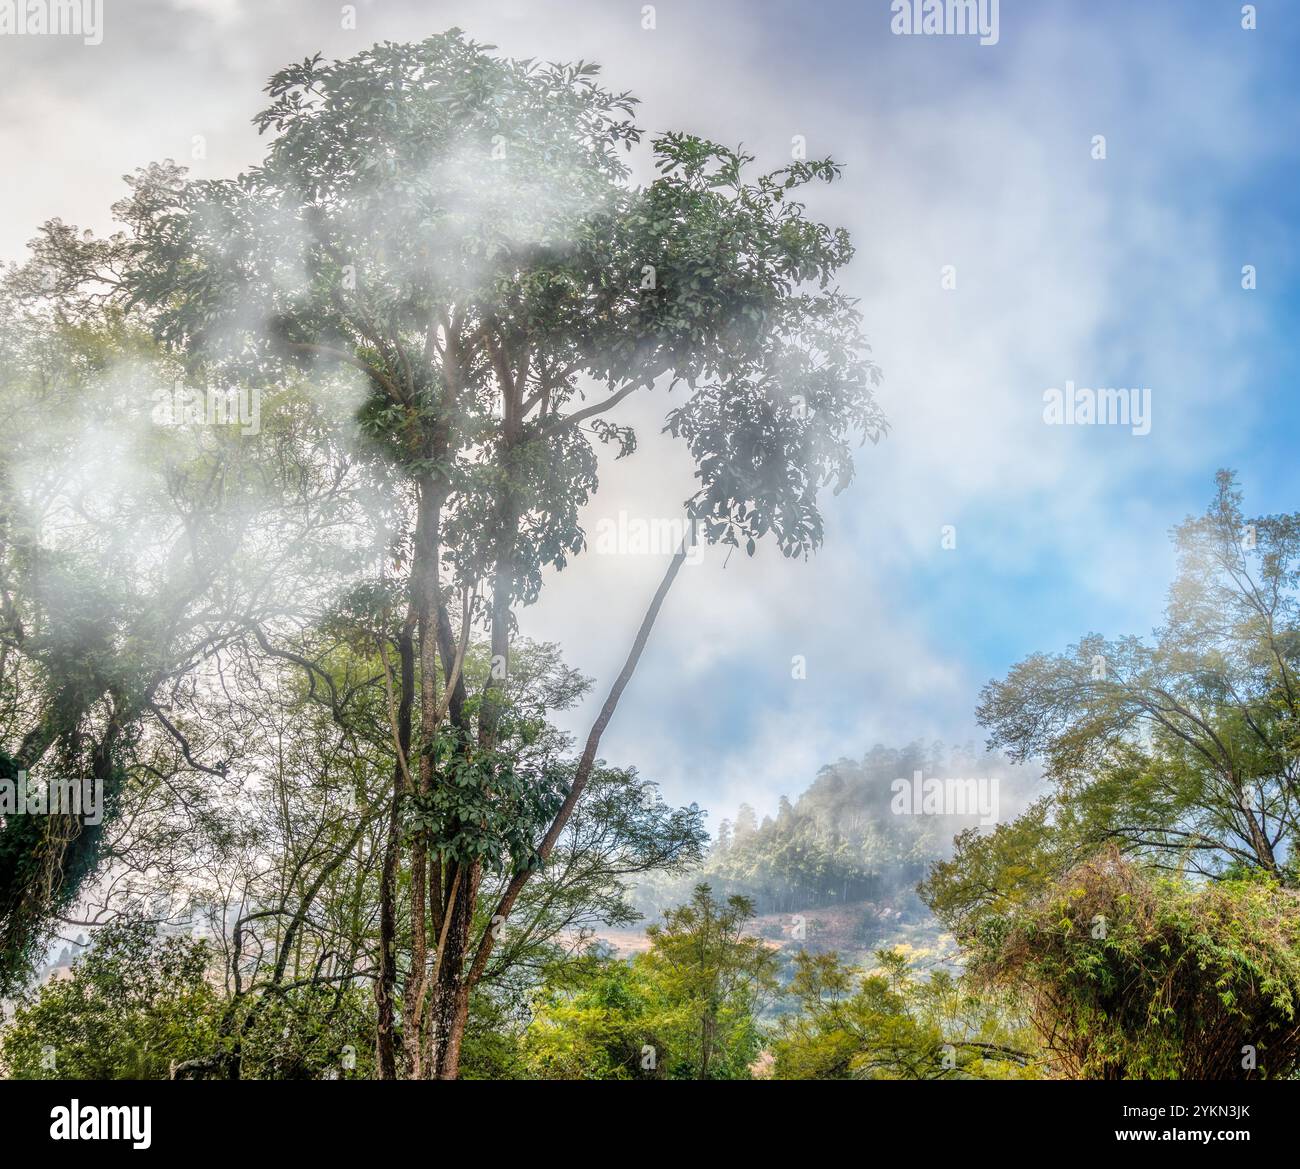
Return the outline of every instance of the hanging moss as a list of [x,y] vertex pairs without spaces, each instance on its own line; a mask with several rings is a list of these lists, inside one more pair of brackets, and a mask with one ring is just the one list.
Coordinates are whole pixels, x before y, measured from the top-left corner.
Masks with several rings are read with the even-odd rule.
[[[88,825],[69,815],[14,815],[6,817],[0,832],[0,993],[13,994],[27,980],[38,961],[54,917],[66,911],[75,902],[86,879],[96,866],[105,827],[112,821],[126,774],[115,765],[104,785],[104,806],[100,824]],[[16,781],[19,769],[17,761],[0,750],[0,777]]]

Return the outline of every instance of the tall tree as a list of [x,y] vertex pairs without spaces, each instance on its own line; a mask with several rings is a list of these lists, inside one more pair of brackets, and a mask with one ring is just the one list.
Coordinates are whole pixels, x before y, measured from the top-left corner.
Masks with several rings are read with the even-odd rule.
[[1231,473],[1219,472],[1215,497],[1204,515],[1190,518],[1174,530],[1179,570],[1170,590],[1165,622],[1150,639],[1090,635],[1062,654],[1034,654],[984,690],[978,714],[996,744],[1018,760],[1041,755],[1053,788],[1050,820],[1058,847],[1068,840],[1082,846],[1109,844],[1140,853],[1159,866],[1218,876],[1249,870],[1290,878],[1300,826],[1300,514],[1247,518]]
[[[411,871],[411,946],[404,1026],[408,1074],[455,1077],[468,1002],[497,942],[496,926],[475,933],[474,908],[486,870],[507,875],[493,921],[504,920],[568,823],[596,762],[600,738],[632,674],[686,550],[673,558],[564,792],[511,773],[503,742],[513,732],[500,685],[509,674],[516,607],[536,600],[545,568],[561,568],[585,546],[577,514],[596,487],[597,442],[630,455],[637,434],[615,411],[635,393],[685,384],[689,395],[667,415],[666,429],[688,446],[699,483],[686,508],[711,541],[747,547],[770,534],[786,556],[805,556],[822,538],[818,491],[850,482],[853,443],[884,432],[857,308],[832,282],[853,251],[847,235],[808,218],[798,191],[840,175],[833,161],[801,161],[749,179],[750,156],[680,133],[653,140],[654,182],[634,186],[623,154],[640,142],[632,97],[600,87],[595,65],[503,60],[454,30],[416,44],[382,44],[345,61],[313,57],[274,75],[257,126],[273,137],[263,163],[232,181],[183,182],[174,172],[155,171],[149,212],[131,222],[123,302],[148,313],[159,337],[206,377],[268,382],[305,370],[326,381],[340,371],[356,377],[363,447],[388,495],[392,560],[374,604],[395,623],[391,716],[395,756],[385,870],[378,1069],[396,1076],[396,879],[403,863]],[[484,629],[494,666],[488,687],[470,694],[458,666],[471,623]],[[405,810],[424,802],[444,813],[405,834]]]

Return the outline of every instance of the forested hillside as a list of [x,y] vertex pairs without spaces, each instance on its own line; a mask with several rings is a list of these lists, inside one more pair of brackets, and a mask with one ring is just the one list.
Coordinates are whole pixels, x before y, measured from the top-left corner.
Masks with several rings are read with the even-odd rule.
[[894,810],[894,782],[902,779],[911,783],[915,777],[1001,777],[1009,800],[1022,775],[1011,777],[1005,760],[915,743],[902,748],[875,747],[859,760],[843,759],[825,766],[794,802],[782,796],[776,815],[758,819],[753,809],[743,804],[732,819],[722,819],[703,871],[713,883],[751,895],[762,914],[893,897],[908,891],[926,872],[931,862],[950,851],[952,836],[977,820],[977,814],[918,815]]

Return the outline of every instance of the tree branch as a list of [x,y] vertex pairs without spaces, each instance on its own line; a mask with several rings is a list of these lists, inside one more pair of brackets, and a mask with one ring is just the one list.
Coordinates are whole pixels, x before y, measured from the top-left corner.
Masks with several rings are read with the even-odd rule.
[[[622,670],[615,681],[590,731],[569,792],[537,850],[540,861],[545,862],[570,819],[594,768],[601,738],[613,715],[624,691],[635,671],[663,604],[688,551],[689,535],[675,554],[649,606]],[[493,922],[506,917],[522,889],[536,869],[529,869],[515,875],[504,892],[480,942],[468,979],[468,986],[473,987],[481,976],[495,942]]]

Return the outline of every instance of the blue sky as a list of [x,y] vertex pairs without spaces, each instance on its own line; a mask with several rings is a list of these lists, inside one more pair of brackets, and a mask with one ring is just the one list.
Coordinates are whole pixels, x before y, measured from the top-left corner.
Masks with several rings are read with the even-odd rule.
[[[639,94],[643,126],[691,130],[756,150],[764,164],[781,166],[796,134],[845,164],[845,180],[815,197],[813,211],[852,230],[859,252],[843,283],[861,298],[894,432],[880,447],[863,450],[856,484],[827,505],[827,546],[808,564],[790,564],[764,549],[752,562],[716,557],[683,572],[642,666],[605,740],[604,754],[663,782],[667,794],[727,814],[741,798],[770,809],[780,793],[801,791],[822,762],[922,736],[957,744],[981,736],[972,715],[980,685],[1032,651],[1061,649],[1085,632],[1145,633],[1158,621],[1172,565],[1167,529],[1207,503],[1217,467],[1238,469],[1250,511],[1299,510],[1297,280],[1300,4],[1261,0],[1256,31],[1242,30],[1240,3],[1194,0],[1001,0],[996,46],[970,38],[891,36],[888,1],[657,3],[655,30],[642,28],[642,3],[524,0],[360,3],[356,32],[340,30],[337,3],[143,0],[126,8],[109,2],[104,46],[0,43],[0,151],[33,160],[20,187],[3,194],[0,255],[15,259],[35,223],[53,214],[103,230],[123,173],[156,157],[188,158],[194,134],[208,147],[196,174],[231,174],[258,158],[249,120],[271,69],[317,50],[350,54],[379,38],[412,39],[455,24],[515,55],[600,60],[612,85]],[[587,556],[555,580],[523,621],[526,633],[561,641],[571,662],[598,678],[594,701],[570,723],[580,733],[617,667],[662,566],[651,558]],[[590,516],[674,516],[691,483],[683,455],[653,433],[668,403],[661,395],[640,406],[644,445],[634,460],[608,468]],[[1118,427],[1048,427],[1042,420],[1042,392],[1065,384],[1150,387],[1153,429],[1143,438]],[[1241,265],[1257,265],[1258,289],[1241,289]],[[940,548],[942,526],[956,526],[957,548]],[[807,659],[807,679],[790,678],[793,655]],[[940,287],[943,266],[956,266],[956,290]],[[1096,134],[1106,136],[1106,160],[1091,157]]]

